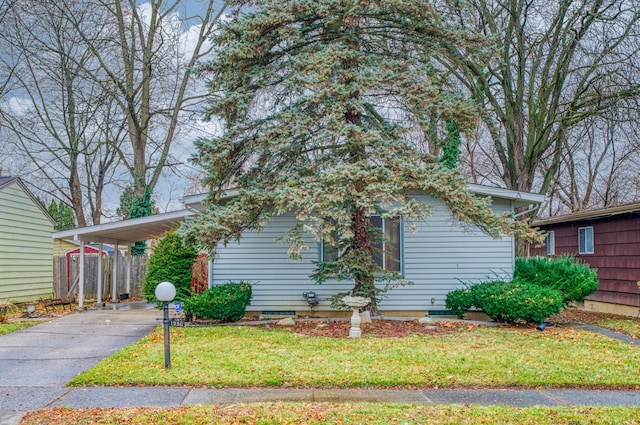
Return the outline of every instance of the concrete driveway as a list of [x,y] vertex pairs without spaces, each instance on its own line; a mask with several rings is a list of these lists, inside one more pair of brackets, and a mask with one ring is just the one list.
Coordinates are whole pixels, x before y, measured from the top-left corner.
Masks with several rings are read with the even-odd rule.
[[145,303],[123,303],[115,305],[113,309],[91,310],[58,318],[27,329],[0,336],[0,425],[17,423],[15,419],[21,417],[22,413],[43,407],[66,392],[65,385],[79,373],[95,365],[101,360],[143,337],[162,322],[155,319],[161,318],[162,312]]

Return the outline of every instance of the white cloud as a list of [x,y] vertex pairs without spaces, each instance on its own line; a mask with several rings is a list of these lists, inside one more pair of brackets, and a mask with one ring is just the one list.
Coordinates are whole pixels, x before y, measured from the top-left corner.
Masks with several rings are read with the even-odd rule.
[[20,116],[30,114],[33,110],[33,106],[31,100],[24,98],[13,96],[3,103],[2,109],[9,111],[12,115],[16,115]]

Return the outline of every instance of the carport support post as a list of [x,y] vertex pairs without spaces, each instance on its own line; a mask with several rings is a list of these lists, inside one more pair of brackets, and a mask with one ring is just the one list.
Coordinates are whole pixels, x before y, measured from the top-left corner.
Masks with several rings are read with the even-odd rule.
[[117,299],[117,283],[118,261],[118,241],[116,241],[114,245],[113,258],[113,263],[112,286],[112,302],[116,303]]
[[98,249],[99,253],[98,254],[98,259],[97,282],[97,302],[98,304],[102,303],[102,288],[103,272],[102,267],[103,269],[103,243],[100,241]]
[[131,267],[132,263],[131,252],[131,245],[128,246],[127,265],[126,288],[126,292],[130,297],[131,295]]
[[84,276],[85,269],[84,265],[85,255],[85,244],[84,240],[80,240],[80,250],[79,254],[80,258],[79,267],[79,281],[78,306],[83,309],[84,295],[84,285],[85,281]]

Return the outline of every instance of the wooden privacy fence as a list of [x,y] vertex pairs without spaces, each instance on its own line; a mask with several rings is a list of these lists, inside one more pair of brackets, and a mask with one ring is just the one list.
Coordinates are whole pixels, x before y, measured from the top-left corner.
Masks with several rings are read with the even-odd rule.
[[[67,256],[55,256],[54,261],[54,298],[78,298],[78,292],[79,256],[71,256],[68,260]],[[147,267],[148,256],[131,256],[130,297],[142,297],[142,286]],[[85,270],[84,299],[97,299],[98,275],[98,255],[85,255]],[[102,300],[111,300],[112,289],[113,257],[103,256],[102,261]],[[127,257],[118,257],[116,291],[118,295],[127,292],[127,276],[128,266]]]

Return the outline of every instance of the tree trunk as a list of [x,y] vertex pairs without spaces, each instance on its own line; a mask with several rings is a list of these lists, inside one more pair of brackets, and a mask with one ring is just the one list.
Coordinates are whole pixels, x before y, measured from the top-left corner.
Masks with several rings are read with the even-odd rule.
[[361,264],[359,270],[353,274],[355,282],[353,291],[354,295],[371,298],[371,303],[365,309],[369,310],[372,315],[376,315],[378,311],[375,296],[376,291],[374,275],[370,271],[372,267],[371,244],[370,236],[368,232],[369,222],[369,218],[364,209],[360,207],[356,207],[353,211],[351,217],[354,236],[352,249],[362,255],[361,257],[367,264]]

